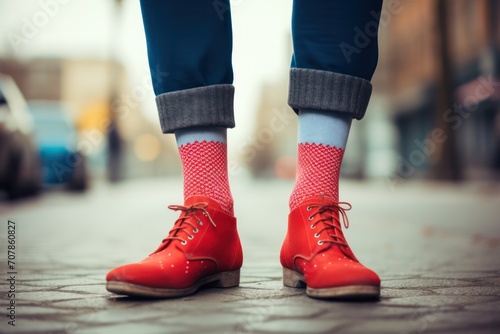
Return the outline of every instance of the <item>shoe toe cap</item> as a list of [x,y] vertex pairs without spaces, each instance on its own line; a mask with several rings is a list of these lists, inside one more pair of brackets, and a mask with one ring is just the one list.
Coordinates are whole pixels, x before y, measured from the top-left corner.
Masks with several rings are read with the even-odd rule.
[[316,267],[315,269],[305,273],[305,276],[308,286],[312,288],[325,288],[349,286],[380,286],[380,278],[375,272],[358,263],[354,264],[351,263],[347,264],[342,264],[331,266]]
[[127,264],[129,265],[125,265],[112,269],[106,276],[106,281],[116,281],[127,282],[131,283],[137,278],[137,274],[136,274],[140,269],[141,268],[137,268],[137,264]]
[[108,281],[114,281],[140,285],[154,287],[160,287],[165,284],[168,279],[155,267],[146,265],[142,263],[133,263],[118,267],[112,270],[107,274],[106,279]]
[[212,274],[215,270],[215,264],[208,261],[201,261],[178,263],[160,263],[153,261],[145,261],[131,264],[118,267],[110,271],[106,277],[107,282],[112,281],[122,282],[155,288],[174,289],[188,288],[205,275]]

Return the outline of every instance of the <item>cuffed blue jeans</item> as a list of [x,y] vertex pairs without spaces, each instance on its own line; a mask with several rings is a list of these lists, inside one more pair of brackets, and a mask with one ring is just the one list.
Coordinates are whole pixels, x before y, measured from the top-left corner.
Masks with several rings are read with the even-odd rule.
[[[234,94],[232,60],[232,35],[231,16],[229,0],[140,0],[146,35],[149,62],[162,131],[169,134],[176,130],[196,126],[214,126],[230,128],[234,127]],[[288,103],[296,112],[300,109],[313,109],[347,113],[358,120],[364,117],[372,89],[370,81],[378,61],[378,47],[377,36],[382,0],[293,0],[292,33],[294,53],[291,62]]]

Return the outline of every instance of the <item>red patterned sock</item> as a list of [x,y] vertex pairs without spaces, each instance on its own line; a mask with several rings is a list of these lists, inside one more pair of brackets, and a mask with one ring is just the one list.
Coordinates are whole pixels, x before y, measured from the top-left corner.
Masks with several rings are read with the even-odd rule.
[[196,141],[182,145],[178,147],[182,164],[184,179],[184,198],[195,195],[199,195],[208,196],[221,205],[222,209],[229,214],[233,215],[233,201],[229,185],[227,165],[227,144],[225,143],[210,141],[204,141],[200,142]]
[[343,149],[326,145],[320,144],[298,143],[298,156],[296,181],[289,202],[290,210],[293,210],[299,206],[308,198],[315,195],[323,195],[332,197],[338,202],[338,190],[340,169],[344,152]]

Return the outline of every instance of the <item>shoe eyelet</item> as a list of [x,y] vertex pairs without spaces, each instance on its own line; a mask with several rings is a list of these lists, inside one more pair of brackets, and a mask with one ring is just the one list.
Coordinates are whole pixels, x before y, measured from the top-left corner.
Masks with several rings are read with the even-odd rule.
[[309,206],[305,209],[308,211],[309,211],[313,208],[310,206]]
[[191,240],[195,237],[193,235],[189,235],[188,238],[189,239]]
[[314,236],[315,238],[319,238],[320,236],[317,232]]
[[322,244],[323,246],[323,241],[319,240],[317,244],[321,246]]
[[311,221],[313,220],[313,216],[312,215],[308,217],[308,220]]
[[310,228],[313,229],[315,229],[316,225],[315,224],[311,224]]
[[202,220],[198,221],[198,224],[201,226],[203,226],[203,222],[201,221]]
[[194,230],[193,228],[193,233],[198,233],[199,231],[196,227]]
[[187,243],[187,241],[183,240],[181,242],[182,245],[186,245]]

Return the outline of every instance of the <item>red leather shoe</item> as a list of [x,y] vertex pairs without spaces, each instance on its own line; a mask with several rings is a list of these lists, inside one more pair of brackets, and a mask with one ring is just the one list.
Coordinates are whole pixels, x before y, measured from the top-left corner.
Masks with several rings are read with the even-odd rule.
[[280,258],[283,269],[283,285],[290,287],[307,287],[306,292],[308,296],[316,298],[340,299],[357,298],[378,298],[380,294],[380,279],[376,273],[362,265],[357,259],[348,245],[342,232],[339,213],[343,220],[344,226],[348,229],[348,221],[346,211],[351,208],[350,204],[343,202],[335,202],[332,198],[316,196],[306,201],[289,214],[288,231],[281,250]]
[[148,297],[166,298],[186,296],[194,293],[201,287],[209,284],[215,287],[233,287],[239,285],[240,273],[242,262],[242,250],[236,227],[236,218],[223,212],[216,202],[205,196],[193,196],[186,199],[184,206],[176,205],[169,206],[170,209],[183,211],[168,235],[156,250],[145,259],[139,262],[118,267],[109,272],[106,278],[107,282],[106,289],[111,292],[124,295]]

